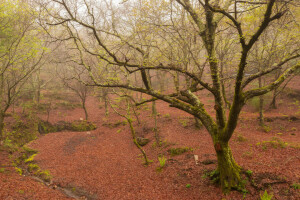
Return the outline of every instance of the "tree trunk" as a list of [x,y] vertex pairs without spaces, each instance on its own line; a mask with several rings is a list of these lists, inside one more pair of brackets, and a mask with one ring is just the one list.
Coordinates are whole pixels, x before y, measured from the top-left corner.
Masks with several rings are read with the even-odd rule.
[[217,172],[218,180],[220,183],[221,187],[224,192],[228,192],[232,189],[240,189],[241,187],[241,182],[240,175],[241,167],[237,165],[232,155],[231,149],[230,148],[228,144],[228,142],[216,142],[214,146],[217,154],[218,165]]
[[[262,95],[260,96],[259,97],[259,120],[260,126],[264,126],[264,117],[263,112],[264,96]],[[260,76],[259,81],[259,86],[261,89],[262,85],[262,80]]]
[[277,109],[276,101],[277,93],[277,88],[275,88],[273,92],[273,97],[269,107],[272,109]]
[[85,104],[85,100],[83,103],[82,101],[82,106],[84,110],[85,114],[85,119],[87,122],[88,118],[88,114]]
[[137,141],[137,139],[135,131],[132,124],[132,120],[130,118],[126,117],[126,121],[127,120],[130,127],[131,132],[133,141],[136,146],[141,152],[143,156],[145,161],[145,165],[148,165],[150,162],[144,150],[139,144]]
[[105,108],[105,116],[108,116],[109,114],[108,106],[108,102],[107,97],[104,98]]
[[154,100],[152,103],[152,115],[154,118],[155,125],[154,129],[155,133],[155,137],[157,145],[160,146],[160,140],[158,132],[157,123],[157,114],[156,103]]
[[3,134],[4,124],[4,113],[0,113],[0,142],[3,138]]

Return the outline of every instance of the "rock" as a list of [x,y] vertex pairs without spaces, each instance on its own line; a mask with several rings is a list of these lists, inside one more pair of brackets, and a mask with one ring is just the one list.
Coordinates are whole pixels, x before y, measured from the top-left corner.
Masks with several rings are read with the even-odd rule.
[[150,140],[146,138],[138,137],[137,136],[137,141],[140,146],[144,146],[150,142]]

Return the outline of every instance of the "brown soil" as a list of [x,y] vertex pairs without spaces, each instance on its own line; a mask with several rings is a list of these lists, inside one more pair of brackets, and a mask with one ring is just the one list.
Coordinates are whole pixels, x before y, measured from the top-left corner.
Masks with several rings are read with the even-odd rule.
[[[243,193],[233,191],[227,195],[222,194],[221,189],[205,177],[205,172],[216,169],[216,158],[210,136],[204,128],[197,130],[194,126],[193,118],[189,115],[162,102],[157,101],[157,109],[160,114],[158,122],[159,133],[163,141],[163,147],[154,147],[155,140],[153,130],[154,122],[151,116],[151,105],[149,105],[150,110],[141,110],[140,118],[142,122],[139,126],[135,121],[135,127],[138,134],[151,140],[144,148],[148,156],[154,162],[148,166],[144,166],[140,153],[133,143],[128,126],[117,122],[124,121],[111,110],[109,116],[105,117],[103,108],[99,108],[99,103],[93,98],[89,98],[87,104],[90,120],[94,122],[98,128],[92,131],[84,132],[60,132],[47,134],[32,142],[29,146],[40,151],[35,160],[42,169],[48,169],[53,177],[52,184],[78,191],[89,199],[172,199],[176,200],[205,199],[209,200],[222,199],[243,199]],[[251,170],[255,185],[247,184],[247,189],[249,193],[244,196],[245,199],[259,199],[259,195],[265,190],[274,195],[274,199],[287,199],[291,200],[300,198],[299,191],[291,185],[295,183],[300,183],[300,136],[300,121],[299,106],[296,100],[283,96],[278,109],[266,111],[265,116],[271,119],[265,124],[270,127],[267,133],[258,124],[257,115],[251,106],[246,106],[241,113],[240,122],[231,140],[231,147],[236,161],[246,170]],[[9,164],[6,154],[0,153],[1,167],[8,169],[9,173],[0,173],[0,199],[69,199],[65,195],[35,181],[31,178],[17,175],[13,167],[4,167]],[[50,114],[50,122],[54,123],[62,120],[67,121],[77,120],[84,117],[84,112],[79,108],[72,110],[58,110]],[[171,147],[188,147],[194,149],[179,156],[170,156],[167,151]],[[160,173],[156,169],[159,165],[158,154],[163,154],[168,159],[165,166]],[[213,112],[213,103],[207,95],[204,100],[210,113]],[[195,164],[194,155],[199,155],[199,165]],[[284,116],[294,116],[295,121]],[[115,123],[120,124],[115,126],[106,126]],[[46,119],[47,116],[40,116]]]

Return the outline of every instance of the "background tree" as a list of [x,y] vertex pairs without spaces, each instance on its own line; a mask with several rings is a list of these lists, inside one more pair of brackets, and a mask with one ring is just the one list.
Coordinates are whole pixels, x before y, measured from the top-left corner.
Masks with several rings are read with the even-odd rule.
[[4,118],[7,111],[10,107],[22,94],[25,83],[27,82],[30,76],[40,68],[42,59],[46,49],[43,46],[43,42],[39,38],[39,30],[35,23],[35,17],[32,13],[29,6],[25,3],[21,1],[4,1],[0,3],[0,10],[6,11],[0,13],[0,36],[1,34],[0,42],[0,105],[1,103],[0,111],[0,138],[1,140],[4,126]]

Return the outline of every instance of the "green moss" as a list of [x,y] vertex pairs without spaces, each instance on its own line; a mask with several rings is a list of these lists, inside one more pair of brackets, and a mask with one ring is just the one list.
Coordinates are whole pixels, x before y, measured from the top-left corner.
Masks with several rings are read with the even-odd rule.
[[180,147],[178,148],[172,148],[168,149],[168,151],[172,157],[173,156],[180,155],[188,151],[193,150],[191,148],[185,147]]
[[76,121],[71,124],[71,127],[72,131],[88,131],[96,129],[96,125],[90,122],[83,120],[81,121]]

